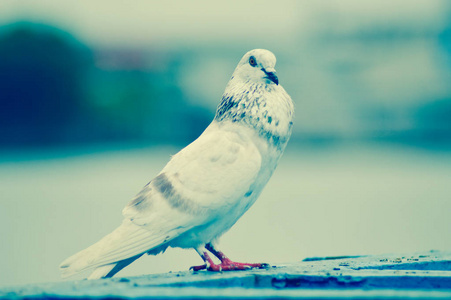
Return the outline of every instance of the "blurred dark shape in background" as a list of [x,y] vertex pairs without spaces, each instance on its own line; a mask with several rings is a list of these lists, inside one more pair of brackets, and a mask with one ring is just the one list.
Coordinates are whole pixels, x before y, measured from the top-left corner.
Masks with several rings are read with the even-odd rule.
[[188,104],[174,80],[174,74],[178,72],[179,59],[183,56],[164,57],[127,49],[113,49],[93,51],[66,32],[49,26],[24,22],[20,22],[0,28],[0,142],[1,146],[18,147],[64,145],[71,144],[109,142],[185,143],[197,137],[208,124],[213,116],[206,110]]
[[418,128],[418,133],[415,137],[416,140],[424,141],[429,144],[438,145],[449,145],[451,142],[451,98],[432,101],[428,104],[418,108],[415,114],[415,127]]
[[67,34],[56,29],[42,25],[38,26],[27,23],[18,23],[1,28],[0,37],[0,102],[1,106],[0,115],[0,140],[2,144],[11,145],[44,144],[52,144],[64,142],[70,129],[79,119],[83,112],[84,88],[83,81],[92,63],[91,53]]

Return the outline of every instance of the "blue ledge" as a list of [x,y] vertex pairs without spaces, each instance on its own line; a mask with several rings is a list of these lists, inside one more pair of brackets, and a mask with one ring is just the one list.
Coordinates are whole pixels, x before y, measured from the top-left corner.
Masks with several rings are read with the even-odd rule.
[[33,298],[33,299],[79,297],[100,299],[105,298],[146,298],[150,297],[191,299],[196,298],[271,298],[330,299],[397,299],[401,298],[418,299],[451,299],[451,253],[436,252],[432,251],[427,253],[401,256],[393,255],[350,257],[327,257],[309,258],[297,263],[274,266],[267,269],[218,273],[202,271],[196,272],[183,272],[97,280],[88,280],[32,285],[4,289],[0,290],[0,297],[16,299]]

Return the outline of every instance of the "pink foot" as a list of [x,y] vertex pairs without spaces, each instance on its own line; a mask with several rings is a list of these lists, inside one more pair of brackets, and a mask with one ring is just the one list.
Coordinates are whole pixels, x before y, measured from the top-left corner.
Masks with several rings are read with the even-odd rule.
[[210,271],[214,271],[218,272],[223,271],[244,270],[249,270],[253,268],[264,268],[268,267],[268,264],[258,263],[244,263],[234,262],[230,260],[225,260],[218,264],[213,264],[209,266],[208,270]]
[[205,248],[216,256],[221,262],[220,264],[215,264],[206,251],[201,252],[197,251],[205,263],[204,265],[196,266],[191,267],[190,270],[197,271],[205,269],[209,271],[221,272],[222,271],[244,270],[248,270],[254,268],[267,268],[270,266],[265,263],[240,263],[231,261],[225,254],[220,251],[216,250],[211,243],[205,244]]
[[194,266],[190,268],[190,270],[197,271],[201,270],[206,269],[209,271],[219,272],[224,271],[245,270],[249,270],[253,268],[265,268],[269,267],[269,265],[265,263],[242,263],[234,262],[229,259],[224,259],[220,264],[216,264],[212,261],[208,259],[207,258],[208,263],[208,267],[207,264],[198,266]]

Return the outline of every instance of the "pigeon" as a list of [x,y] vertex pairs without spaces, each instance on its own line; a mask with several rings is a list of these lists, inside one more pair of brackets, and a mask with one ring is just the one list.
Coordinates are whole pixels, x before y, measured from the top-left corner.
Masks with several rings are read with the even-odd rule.
[[[155,255],[165,251],[169,247],[177,247],[185,249],[194,249],[204,261],[203,265],[191,267],[193,271],[203,270],[216,271],[246,270],[253,268],[266,268],[268,264],[258,263],[240,263],[232,261],[222,252],[217,249],[218,239],[235,224],[240,217],[250,208],[260,195],[275,169],[291,135],[294,112],[294,106],[290,97],[280,84],[275,68],[276,58],[272,52],[262,49],[255,49],[246,53],[239,62],[228,83],[212,122],[197,139],[172,157],[160,173],[146,185],[128,204],[123,210],[124,220],[119,227],[96,243],[65,260],[60,266],[63,278],[91,269],[93,270],[88,279],[97,279],[111,277],[144,254]],[[220,263],[215,263],[210,253],[219,259]]]

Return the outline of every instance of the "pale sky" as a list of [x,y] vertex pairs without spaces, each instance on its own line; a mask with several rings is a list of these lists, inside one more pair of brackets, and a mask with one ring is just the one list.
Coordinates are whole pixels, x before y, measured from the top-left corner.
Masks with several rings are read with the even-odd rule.
[[442,26],[448,19],[449,6],[445,0],[421,0],[417,1],[401,0],[362,1],[358,0],[304,1],[287,0],[281,1],[210,1],[201,0],[191,1],[111,1],[103,0],[99,1],[73,0],[64,1],[48,0],[37,1],[21,0],[2,0],[0,4],[0,25],[20,20],[25,20],[55,25],[70,32],[80,39],[90,44],[104,45],[113,44],[148,45],[169,46],[180,43],[188,44],[193,42],[204,43],[215,43],[270,40],[286,44],[312,34],[326,27],[339,31],[350,31],[370,25],[378,24],[389,27],[418,26],[418,29],[431,30]]

